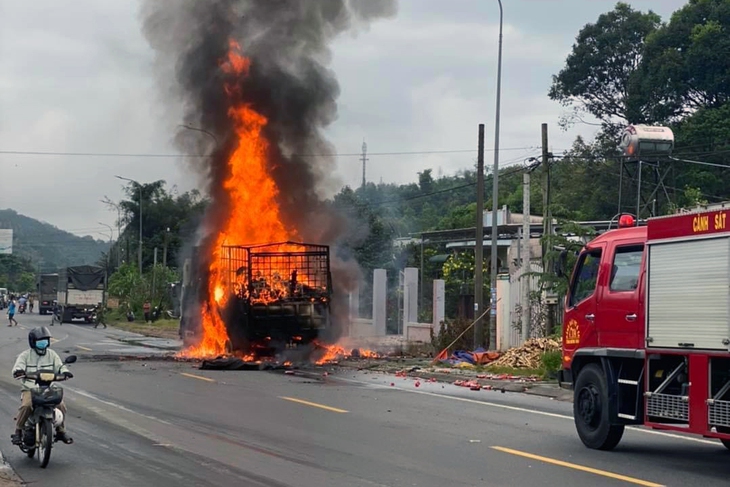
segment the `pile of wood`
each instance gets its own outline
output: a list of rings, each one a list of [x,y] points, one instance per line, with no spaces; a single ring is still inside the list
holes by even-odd
[[[522,346],[515,348],[509,350],[498,359],[490,363],[490,365],[504,367],[538,369],[541,365],[541,355],[546,352],[560,350],[561,346],[559,342],[548,338],[537,338],[526,341]]]

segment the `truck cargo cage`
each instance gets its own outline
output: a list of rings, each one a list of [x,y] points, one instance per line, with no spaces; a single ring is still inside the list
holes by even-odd
[[[236,306],[228,324],[228,332],[235,349],[248,348],[249,344],[267,341],[271,343],[307,343],[317,338],[330,324],[329,306],[332,288],[328,246],[290,242],[249,246],[223,246],[220,254],[224,293],[235,298]]]
[[[331,285],[329,261],[329,250],[327,246],[289,242],[252,246],[223,246],[221,258],[225,274],[224,279],[229,293],[252,303],[270,304],[275,302],[298,301],[304,300],[329,301]]]

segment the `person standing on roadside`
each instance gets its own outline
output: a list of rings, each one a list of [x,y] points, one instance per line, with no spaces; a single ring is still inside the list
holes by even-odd
[[[105,308],[102,303],[98,303],[95,313],[95,324],[94,328],[98,328],[99,325],[103,325],[106,330],[107,326],[105,319]]]
[[[149,301],[145,301],[144,305],[143,306],[143,311],[145,322],[146,323],[150,323],[151,321],[151,304]]]
[[[14,325],[17,327],[18,323],[14,318],[14,317],[16,310],[16,302],[13,296],[11,299],[8,306],[8,310],[7,313],[9,321],[8,327],[10,327]]]

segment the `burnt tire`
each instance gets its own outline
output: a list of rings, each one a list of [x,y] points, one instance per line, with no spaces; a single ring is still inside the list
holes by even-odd
[[[579,437],[586,447],[599,450],[612,450],[619,444],[625,429],[624,425],[615,425],[610,423],[607,380],[602,369],[598,364],[589,364],[581,370],[575,383],[573,409],[575,426]]]

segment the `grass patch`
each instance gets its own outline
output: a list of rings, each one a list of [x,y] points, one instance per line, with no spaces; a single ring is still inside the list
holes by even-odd
[[[542,369],[520,368],[516,368],[504,366],[491,366],[487,365],[489,366],[484,367],[484,372],[494,374],[507,374],[517,376],[542,376],[546,372]]]
[[[139,321],[131,322],[125,321],[117,321],[109,323],[110,326],[123,330],[151,337],[174,339],[179,339],[179,320],[167,319],[162,319],[152,323],[146,323]]]

